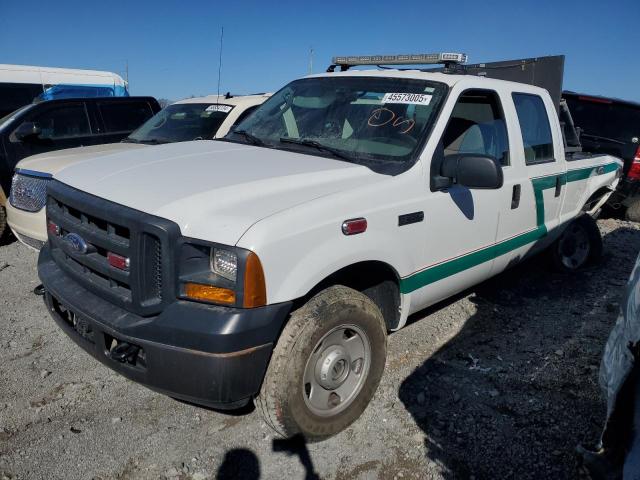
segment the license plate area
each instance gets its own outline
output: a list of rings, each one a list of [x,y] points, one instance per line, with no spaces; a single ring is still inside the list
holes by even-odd
[[[90,343],[95,345],[95,333],[90,323],[82,317],[64,306],[53,297],[53,309],[70,327],[84,339]]]

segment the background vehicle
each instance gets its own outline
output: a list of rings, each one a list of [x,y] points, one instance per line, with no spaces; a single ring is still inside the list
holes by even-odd
[[[638,256],[632,273],[626,286],[618,320],[611,333],[605,348],[600,371],[600,382],[607,399],[607,418],[602,436],[598,445],[592,450],[580,446],[578,450],[586,467],[594,480],[622,477],[632,479],[640,476],[640,256]]]
[[[8,223],[13,232],[21,242],[38,250],[46,240],[46,222],[44,208],[46,197],[46,185],[57,172],[76,163],[126,150],[130,150],[150,145],[201,139],[211,139],[225,136],[232,127],[247,117],[254,109],[268,98],[269,94],[244,96],[211,96],[192,98],[177,102],[165,108],[147,121],[119,143],[104,144],[56,151],[32,156],[24,159],[17,164],[7,208]]]
[[[624,177],[616,193],[610,198],[609,205],[616,209],[623,209],[628,220],[640,221],[640,104],[617,99],[597,96],[586,95],[565,91],[562,96],[568,104],[576,127],[581,129],[580,139],[584,150],[597,153],[604,153],[616,156],[624,160]]]
[[[128,85],[119,75],[110,72],[46,67],[0,64],[0,118],[27,104],[37,101],[65,98],[128,96]]]
[[[293,81],[267,100],[222,141],[173,144],[112,155],[107,163],[97,159],[66,168],[48,185],[47,216],[48,241],[40,252],[38,271],[46,290],[45,303],[54,320],[74,341],[101,362],[129,378],[180,399],[230,409],[254,400],[268,424],[284,437],[301,433],[313,441],[342,431],[360,416],[376,391],[385,364],[387,332],[403,328],[409,315],[467,288],[550,246],[557,266],[571,272],[596,258],[601,248],[599,230],[585,213],[593,199],[605,200],[615,187],[623,164],[610,155],[566,155],[556,105],[546,89],[471,75],[383,69],[330,72]],[[345,70],[354,65],[465,62],[465,54],[444,54],[394,57],[339,57],[333,62]]]
[[[51,100],[25,106],[10,114],[0,120],[0,236],[6,228],[6,201],[10,188],[13,171],[17,162],[26,157],[41,153],[81,146],[118,142],[125,137],[160,110],[158,102],[152,97],[107,97],[103,98]]]

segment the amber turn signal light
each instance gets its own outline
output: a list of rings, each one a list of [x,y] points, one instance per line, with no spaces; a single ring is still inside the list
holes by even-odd
[[[266,305],[267,300],[266,293],[266,288],[264,272],[260,261],[256,253],[250,252],[246,260],[244,283],[244,297],[243,306],[246,308],[253,308]]]
[[[235,292],[232,290],[208,285],[193,283],[186,283],[184,286],[184,295],[189,298],[196,300],[204,301],[214,303],[233,305],[236,301]]]

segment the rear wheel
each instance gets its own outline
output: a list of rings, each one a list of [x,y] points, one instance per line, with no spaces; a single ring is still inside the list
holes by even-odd
[[[603,247],[601,234],[594,219],[587,215],[582,215],[569,224],[560,237],[555,241],[551,247],[551,255],[553,263],[556,269],[566,272],[574,272],[595,261],[601,257]]]
[[[386,326],[379,308],[365,295],[355,290],[342,286],[334,286],[322,291],[293,313],[275,348],[258,398],[256,403],[267,423],[279,434],[285,437],[301,434],[311,441],[321,440],[342,431],[360,416],[374,395],[383,372],[386,359]]]
[[[636,222],[640,222],[640,199],[638,199],[627,208],[625,214],[625,218],[630,221]]]

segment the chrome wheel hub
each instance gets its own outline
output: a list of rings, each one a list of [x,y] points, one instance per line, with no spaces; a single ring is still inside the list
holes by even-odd
[[[322,337],[315,347],[306,364],[303,381],[303,395],[306,404],[314,414],[322,416],[329,416],[337,414],[353,402],[365,382],[370,366],[371,349],[369,340],[362,329],[353,325],[347,325],[334,328]]]
[[[320,357],[317,361],[316,366],[316,380],[323,388],[333,390],[340,386],[346,379],[349,374],[351,361],[348,354],[344,348],[340,346],[334,346],[328,348]]]

